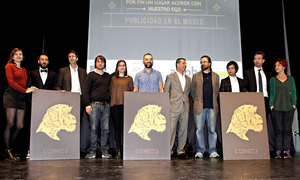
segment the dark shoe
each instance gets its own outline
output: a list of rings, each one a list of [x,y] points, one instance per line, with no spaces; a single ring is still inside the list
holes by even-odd
[[[12,155],[11,150],[9,149],[5,149],[6,155],[8,160],[19,160],[20,158]]]
[[[290,150],[286,150],[288,151],[284,151],[284,159],[292,159],[292,157],[290,153]]]
[[[116,159],[121,159],[121,152],[119,150],[115,156]]]
[[[282,158],[281,153],[281,152],[282,151],[278,150],[277,149],[275,158],[277,159],[281,159]]]
[[[182,160],[186,159],[186,154],[184,153],[179,153],[181,154],[177,154],[177,157],[180,159],[184,159]]]

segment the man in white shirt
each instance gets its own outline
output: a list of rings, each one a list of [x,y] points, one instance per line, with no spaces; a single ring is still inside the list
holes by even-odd
[[[68,67],[60,68],[56,86],[56,88],[57,90],[66,91],[76,92],[81,93],[81,90],[85,79],[87,74],[85,70],[85,69],[78,67],[77,63],[78,59],[78,55],[76,51],[72,50],[68,53],[69,64],[70,63]]]
[[[167,76],[166,79],[164,90],[167,93],[169,93],[170,101],[170,106],[171,128],[171,139],[170,143],[171,151],[175,141],[176,134],[176,130],[178,129],[178,137],[177,156],[181,158],[186,158],[184,147],[186,143],[187,137],[187,132],[189,108],[189,98],[188,96],[190,92],[190,87],[191,79],[185,75],[186,65],[186,60],[183,58],[178,58],[176,61],[176,72]],[[179,127],[177,128],[177,123]]]
[[[221,80],[221,84],[219,92],[245,92],[248,90],[245,88],[245,84],[243,80],[236,76],[236,72],[237,73],[239,68],[237,63],[235,61],[231,61],[226,65],[229,76],[228,77]]]

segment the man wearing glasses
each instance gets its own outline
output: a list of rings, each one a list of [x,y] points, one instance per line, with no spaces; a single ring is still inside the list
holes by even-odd
[[[162,77],[160,72],[155,70],[152,68],[153,64],[153,56],[149,53],[148,53],[144,55],[143,59],[143,63],[145,67],[142,71],[136,74],[134,82],[134,88],[133,92],[164,92],[163,88],[163,84]]]
[[[219,78],[218,73],[212,72],[211,65],[212,64],[210,56],[203,55],[200,60],[201,66],[201,71],[193,75],[191,86],[191,95],[194,101],[194,106],[193,108],[195,125],[196,127],[196,153],[195,158],[203,158],[203,155],[206,150],[205,144],[204,133],[204,127],[206,121],[208,133],[209,157],[214,158],[220,157],[217,152],[216,145],[217,141],[216,124],[218,109],[218,100],[217,102],[219,91]]]

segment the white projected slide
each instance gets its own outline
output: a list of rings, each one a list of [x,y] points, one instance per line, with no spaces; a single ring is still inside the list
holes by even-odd
[[[110,73],[114,72],[118,60],[122,59],[127,62],[128,74],[134,78],[136,73],[144,69],[142,62],[143,55],[148,52],[152,54],[154,59],[153,68],[161,72],[163,79],[169,74],[175,72],[175,60],[180,57],[187,59],[187,69],[186,74],[191,77],[195,73],[201,70],[200,65],[200,57],[203,55],[209,55],[212,59],[212,69],[219,74],[222,78],[227,76],[226,64],[232,60],[236,61],[242,70],[240,30],[239,15],[239,7],[238,0],[90,0],[89,29],[87,70],[89,72],[94,70],[94,60],[97,55],[102,55],[106,57],[107,61],[106,71]],[[237,75],[242,78],[242,71],[240,70]]]

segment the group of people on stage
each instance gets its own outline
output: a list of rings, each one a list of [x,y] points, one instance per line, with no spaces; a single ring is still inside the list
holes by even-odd
[[[69,66],[60,69],[58,75],[48,68],[49,60],[46,54],[41,54],[38,61],[39,69],[31,71],[28,75],[26,69],[22,66],[23,58],[23,53],[21,49],[15,48],[12,52],[5,68],[8,86],[4,93],[3,100],[7,122],[4,134],[5,149],[8,159],[16,160],[20,158],[14,155],[11,150],[18,135],[24,124],[25,106],[25,93],[35,92],[39,89],[45,89],[76,92],[82,94],[82,111],[88,113],[90,126],[90,146],[89,151],[85,158],[96,158],[97,143],[99,136],[102,158],[113,158],[108,150],[109,118],[112,118],[115,131],[116,158],[122,158],[122,139],[124,119],[124,91],[143,92],[169,92],[170,106],[171,131],[170,146],[172,150],[177,135],[178,142],[176,153],[178,157],[186,158],[185,149],[187,138],[189,111],[189,95],[191,95],[194,103],[193,107],[194,121],[196,129],[196,151],[195,158],[202,158],[206,151],[204,131],[205,122],[207,126],[208,134],[209,157],[214,158],[219,157],[216,146],[217,142],[216,124],[219,107],[218,102],[219,92],[263,92],[265,99],[266,111],[271,113],[275,131],[276,153],[276,158],[292,158],[290,150],[292,137],[291,126],[297,101],[295,83],[293,77],[286,75],[288,63],[285,59],[277,59],[274,65],[277,76],[270,78],[263,68],[265,57],[264,53],[260,51],[254,54],[254,67],[244,73],[244,80],[237,77],[236,74],[239,69],[237,62],[231,61],[227,64],[228,77],[220,81],[218,74],[212,71],[212,61],[210,57],[205,55],[200,58],[201,71],[194,74],[192,79],[185,74],[187,63],[185,58],[178,58],[175,63],[176,67],[176,72],[167,76],[164,85],[160,72],[153,69],[153,57],[149,52],[143,56],[144,70],[136,74],[134,79],[128,75],[126,62],[122,60],[117,61],[115,72],[111,75],[104,71],[107,63],[106,58],[100,55],[96,57],[94,62],[95,70],[87,74],[85,70],[77,66],[78,54],[72,49],[68,54]],[[15,123],[16,118],[16,129],[11,138],[10,131]]]

